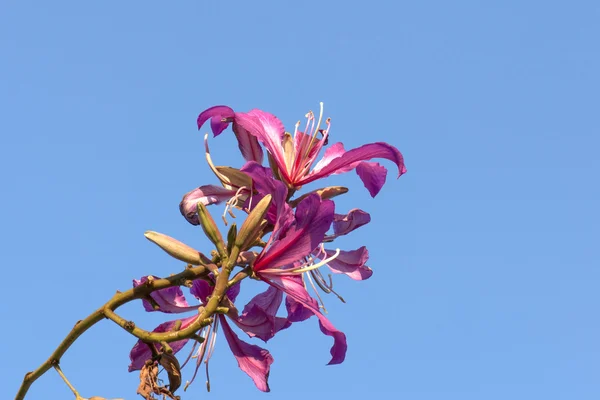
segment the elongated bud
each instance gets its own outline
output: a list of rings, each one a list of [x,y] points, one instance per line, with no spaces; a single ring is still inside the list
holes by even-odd
[[[249,214],[247,218],[242,225],[235,241],[235,245],[242,251],[248,247],[257,239],[258,235],[264,226],[262,223],[272,201],[272,195],[266,195]]]
[[[144,235],[149,240],[158,246],[168,254],[173,257],[181,261],[194,265],[202,265],[201,256],[198,251],[183,243],[169,236],[153,231],[147,231]]]
[[[222,237],[219,230],[207,209],[200,201],[197,205],[198,209],[199,222],[203,229],[206,235],[213,243],[217,248],[220,254],[225,250],[225,245]]]
[[[228,232],[227,239],[227,253],[230,254],[234,244],[237,237],[237,224],[233,223],[230,228]]]
[[[340,195],[348,192],[348,188],[340,186],[332,186],[328,187],[319,189],[309,192],[294,200],[290,202],[290,207],[294,208],[304,199],[308,196],[314,193],[318,194],[323,200],[330,199]]]

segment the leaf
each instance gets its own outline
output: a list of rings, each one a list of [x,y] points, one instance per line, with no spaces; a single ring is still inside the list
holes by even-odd
[[[168,375],[169,383],[169,389],[172,394],[181,386],[182,381],[181,376],[180,365],[176,357],[171,354],[163,353],[160,357],[160,365],[164,368]]]

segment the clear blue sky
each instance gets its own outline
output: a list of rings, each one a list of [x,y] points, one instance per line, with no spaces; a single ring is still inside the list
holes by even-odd
[[[150,2],[4,1],[0,13],[1,198],[0,267],[3,271],[2,398],[13,397],[23,375],[44,361],[74,323],[143,274],[168,275],[182,267],[147,242],[142,233],[149,228],[177,237],[201,250],[210,248],[205,238],[179,215],[178,204],[182,194],[201,184],[216,183],[203,160],[201,135],[194,124],[199,111],[215,104],[227,104],[242,112],[257,107],[278,115],[289,128],[321,100],[332,121],[332,141],[343,141],[348,149],[370,141],[388,141],[404,153],[409,172],[397,181],[391,177],[376,200],[371,199],[355,174],[330,178],[331,184],[352,185],[351,193],[337,203],[340,210],[360,207],[370,212],[374,220],[341,244],[347,248],[369,246],[374,277],[362,283],[338,278],[335,285],[348,301],[347,306],[328,297],[329,318],[348,335],[349,350],[345,364],[328,367],[330,340],[321,334],[314,318],[279,334],[268,346],[275,358],[270,379],[272,395],[261,394],[238,368],[221,335],[211,367],[212,394],[205,394],[202,375],[184,398],[281,398],[292,399],[361,398],[379,395],[412,400],[598,399],[600,395],[599,251],[599,184],[600,5],[594,1],[367,1]],[[136,398],[137,375],[127,373],[128,353],[135,340],[107,321],[85,334],[63,360],[63,370],[85,396]],[[28,399],[68,399],[73,395],[52,371],[33,385]],[[231,134],[210,142],[217,164],[242,163]],[[140,303],[123,308],[124,315],[152,329],[161,316],[145,314]]]

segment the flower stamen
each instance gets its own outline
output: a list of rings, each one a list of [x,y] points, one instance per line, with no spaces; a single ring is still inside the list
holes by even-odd
[[[311,257],[309,263],[304,263],[301,267],[289,269],[265,269],[260,272],[275,275],[301,274],[305,272],[311,271],[319,268],[338,257],[340,253],[340,249],[336,249],[336,253],[330,257],[316,264],[313,263],[312,259]]]
[[[325,314],[329,313],[325,307],[324,302],[320,295],[310,274],[308,274],[308,273],[303,275],[303,279],[306,275],[317,297],[320,304],[319,303],[319,308],[321,308]]]
[[[237,206],[237,204],[240,199],[243,190],[247,190],[249,189],[244,186],[242,186],[236,191],[235,195],[226,202],[225,208],[223,213],[222,216],[223,221],[226,226],[228,225],[228,222],[226,218],[226,214],[229,213],[230,216],[235,219],[236,217],[234,213],[233,212],[233,206],[239,209],[241,208]]]

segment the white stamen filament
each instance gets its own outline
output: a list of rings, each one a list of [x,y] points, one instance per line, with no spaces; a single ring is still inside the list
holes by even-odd
[[[320,102],[320,113],[318,121],[316,128],[313,133],[314,137],[318,134],[319,128],[322,121],[324,108],[324,103],[322,102]]]
[[[242,186],[236,191],[235,195],[226,202],[226,205],[223,213],[222,218],[226,226],[228,225],[228,222],[226,218],[226,214],[229,213],[229,214],[232,218],[236,218],[235,214],[233,213],[232,208],[236,206],[236,204],[241,196],[243,190],[247,190],[249,189],[244,186]]]
[[[328,258],[323,260],[319,263],[305,266],[293,269],[288,269],[284,270],[278,269],[267,269],[260,272],[276,275],[301,274],[305,272],[317,269],[328,263],[338,257],[341,249],[337,248],[335,254]]]
[[[309,273],[305,274],[304,273],[303,278],[305,275],[308,279],[318,299],[320,304],[319,306],[322,310],[323,308],[324,313],[328,313],[325,307],[324,302],[321,297],[316,287],[315,286],[314,282]]]

